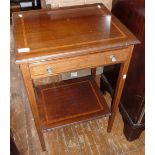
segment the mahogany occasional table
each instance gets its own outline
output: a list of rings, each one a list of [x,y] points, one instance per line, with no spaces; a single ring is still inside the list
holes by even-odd
[[[13,16],[13,28],[16,63],[19,64],[23,77],[35,123],[38,134],[41,144],[43,150],[46,150],[43,133],[51,129],[73,123],[94,119],[103,116],[109,116],[109,122],[107,131],[110,132],[115,118],[127,73],[132,54],[133,46],[139,42],[133,34],[111,14],[103,4],[93,4],[89,5],[77,6],[46,10],[38,10],[14,13]],[[121,66],[116,89],[112,103],[111,109],[110,111],[95,81],[96,67],[115,64],[121,63]],[[34,84],[34,80],[37,79],[49,76],[55,76],[66,72],[70,72],[91,67],[91,76],[66,80],[49,84],[36,86]]]

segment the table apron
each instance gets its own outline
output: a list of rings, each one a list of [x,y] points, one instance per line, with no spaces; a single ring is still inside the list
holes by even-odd
[[[124,49],[113,50],[113,51],[102,52],[91,54],[84,55],[75,57],[63,58],[54,60],[50,60],[42,62],[37,62],[29,64],[29,66],[32,80],[33,79],[42,78],[44,77],[58,75],[58,74],[73,71],[88,68],[92,68],[96,67],[109,65],[112,64],[120,63],[127,60],[128,56],[128,48],[124,48]],[[112,57],[114,57],[114,60],[112,60]]]

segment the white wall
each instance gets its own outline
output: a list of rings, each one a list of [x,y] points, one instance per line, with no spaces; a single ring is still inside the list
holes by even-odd
[[[111,10],[112,2],[112,0],[45,0],[46,4],[50,4],[51,6],[51,8],[58,7],[68,6],[79,5],[89,4],[96,3],[102,3],[110,10]]]

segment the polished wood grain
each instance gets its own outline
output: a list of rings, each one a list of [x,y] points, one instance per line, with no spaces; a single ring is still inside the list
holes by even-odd
[[[48,84],[48,85],[37,86],[36,91],[37,92],[38,104],[43,129],[50,129],[56,127],[58,127],[70,124],[97,118],[103,116],[109,116],[110,112],[105,100],[102,95],[93,77],[89,76],[85,76],[87,77],[78,78],[71,80],[67,80],[57,83]]]
[[[31,78],[34,79],[40,78],[48,76],[56,75],[62,73],[71,71],[78,70],[86,68],[92,68],[105,65],[104,66],[112,64],[124,62],[128,57],[128,48],[123,48],[125,49],[121,49],[110,51],[109,51],[98,53],[74,57],[75,58],[67,58],[63,59],[53,60],[46,61],[29,64],[31,74]],[[115,56],[116,60],[115,62],[112,62],[111,56]],[[47,69],[50,68],[52,69],[52,73],[50,74],[48,74]]]
[[[36,126],[43,150],[45,150],[45,144],[42,131],[41,121],[39,116],[38,107],[35,96],[36,95],[33,88],[33,79],[45,77],[53,75],[57,75],[61,73],[80,69],[89,68],[93,69],[99,66],[121,63],[122,68],[120,72],[120,77],[117,83],[117,88],[112,106],[112,114],[109,120],[108,131],[112,131],[111,130],[118,107],[125,79],[124,77],[127,72],[133,45],[139,42],[132,33],[131,33],[101,4],[94,4],[90,5],[71,7],[52,10],[46,10],[25,12],[15,13],[13,17],[14,26],[13,24],[15,48],[16,63],[19,63],[20,65],[28,94],[30,103]],[[92,93],[91,89],[86,91],[88,96],[85,102],[87,106],[92,96],[88,93]],[[52,116],[46,109],[41,115]],[[76,113],[76,109],[69,109],[69,113]],[[55,101],[62,104],[60,97],[60,103],[54,96],[52,105]],[[88,110],[92,109],[93,106],[90,104]],[[91,75],[95,77],[94,70]],[[58,111],[58,115],[61,110],[59,106]],[[68,95],[67,91],[62,93]],[[100,91],[95,88],[95,92]],[[78,95],[78,98],[82,98],[82,96]],[[93,83],[93,87],[97,87]],[[74,102],[74,97],[71,103]],[[77,104],[84,103],[82,99],[82,102]],[[85,87],[82,85],[81,89]],[[50,108],[51,104],[48,105]],[[68,104],[64,103],[68,106]]]
[[[128,31],[106,8],[103,4],[93,4],[91,5],[87,5],[49,10],[22,12],[14,13],[13,17],[14,33],[16,57],[16,62],[19,63],[27,62],[44,59],[55,58],[60,58],[64,57],[69,56],[81,55],[85,53],[91,53],[99,51],[104,51],[108,49],[122,47],[126,46],[131,44],[138,43],[138,41],[133,34]],[[19,50],[24,48],[29,48],[29,52],[19,52]]]
[[[40,120],[39,114],[36,102],[35,93],[33,88],[33,84],[30,76],[29,68],[27,64],[20,64],[20,68],[22,72],[23,78],[25,83],[25,87],[27,91],[29,99],[29,100],[31,107],[34,118],[34,119],[36,126],[36,127],[38,134],[43,150],[45,150],[45,146],[44,137],[43,137],[41,125]]]
[[[123,133],[123,121],[121,115],[117,111],[115,122],[112,129],[112,133],[107,133],[108,117],[103,117],[90,121],[72,125],[68,126],[64,128],[60,128],[44,133],[45,143],[46,143],[47,151],[42,151],[36,130],[35,124],[34,124],[32,112],[29,104],[28,97],[25,93],[25,88],[23,82],[22,76],[20,71],[18,65],[15,65],[14,49],[12,39],[12,29],[11,32],[11,67],[10,65],[11,71],[10,83],[11,85],[11,91],[10,114],[11,118],[10,119],[10,126],[12,130],[15,141],[21,155],[56,155],[60,154],[69,155],[73,154],[84,155],[94,155],[94,153],[97,149],[97,155],[130,155],[128,154],[135,155],[145,155],[145,133],[143,132],[140,138],[133,142],[128,142],[125,137]],[[54,78],[49,77],[47,78],[34,80],[36,84],[42,85],[46,83],[56,82]],[[110,95],[107,93],[103,95],[110,108],[111,100]],[[96,75],[96,81],[99,86],[100,76]]]
[[[128,53],[128,58],[126,62],[125,60],[125,62],[121,64],[120,70],[117,83],[115,92],[112,103],[111,112],[112,114],[109,119],[109,123],[107,131],[109,132],[111,131],[115,116],[118,109],[118,104],[119,106],[121,96],[123,89],[125,81],[127,74],[128,68],[130,63],[131,55],[132,57],[133,46],[130,46]]]

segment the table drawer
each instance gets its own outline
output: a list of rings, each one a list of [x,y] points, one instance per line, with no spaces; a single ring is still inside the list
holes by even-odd
[[[57,74],[72,71],[87,68],[91,68],[100,66],[118,63],[126,60],[128,55],[128,50],[127,48],[125,49],[117,50],[113,51],[109,51],[100,53],[96,53],[87,55],[80,56],[69,58],[60,59],[41,62],[37,62],[29,65],[30,69],[31,77],[34,79],[48,76],[57,75]]]

